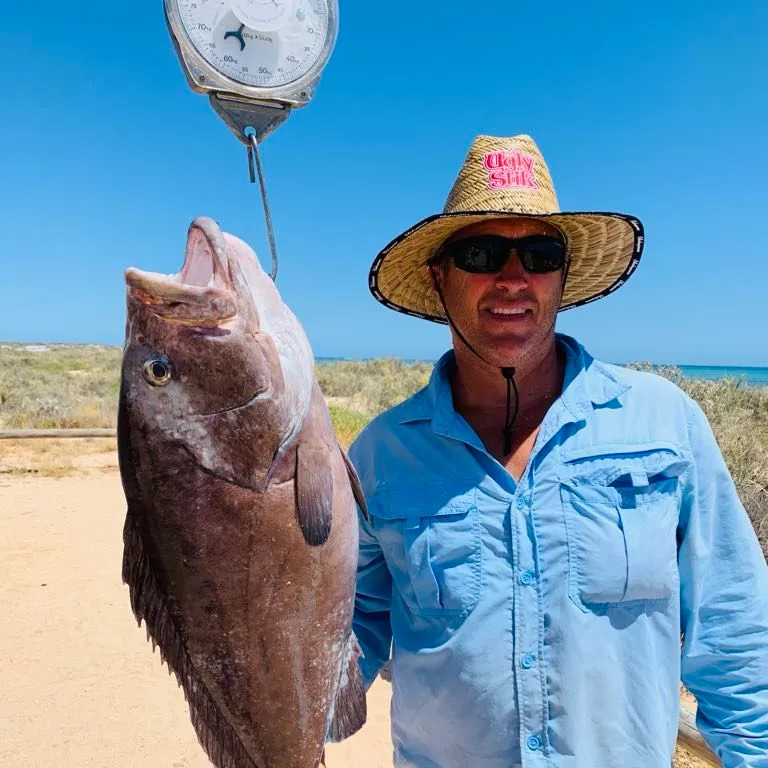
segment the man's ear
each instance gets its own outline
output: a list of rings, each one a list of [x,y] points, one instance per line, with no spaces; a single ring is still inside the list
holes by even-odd
[[[428,268],[429,268],[430,274],[432,280],[433,288],[437,291],[440,286],[439,279],[436,273],[437,271],[434,264],[430,264]]]
[[[434,289],[439,293],[443,287],[444,283],[445,271],[443,264],[430,264],[429,267],[430,272]]]

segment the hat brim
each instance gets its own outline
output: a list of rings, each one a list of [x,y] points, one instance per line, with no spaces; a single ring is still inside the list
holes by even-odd
[[[587,304],[608,295],[623,285],[636,268],[642,255],[644,236],[642,224],[637,218],[625,214],[605,212],[561,212],[536,214],[492,211],[442,213],[425,218],[390,242],[376,257],[369,271],[369,288],[375,298],[390,309],[434,322],[447,323],[447,319],[432,282],[428,261],[447,238],[464,227],[491,218],[523,218],[543,219],[559,228],[565,237],[570,264],[559,311]]]

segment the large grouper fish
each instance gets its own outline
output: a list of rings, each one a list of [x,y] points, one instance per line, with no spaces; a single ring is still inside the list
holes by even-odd
[[[247,244],[224,232],[211,219],[198,218],[190,226],[182,272],[172,276],[127,269],[127,317],[118,418],[119,465],[127,503],[122,571],[134,614],[182,686],[199,741],[216,768],[314,768],[324,761],[324,743],[346,739],[366,722],[365,691],[358,664],[359,647],[351,630],[358,545],[357,508],[366,508],[355,471],[337,443],[329,413],[315,377],[314,358],[304,331]]]

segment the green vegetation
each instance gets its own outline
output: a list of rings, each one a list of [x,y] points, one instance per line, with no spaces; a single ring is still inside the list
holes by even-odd
[[[402,401],[427,384],[433,365],[426,363],[408,363],[395,359],[378,359],[369,361],[346,361],[318,364],[317,371],[318,381],[323,392],[330,402],[338,401],[343,403],[352,410],[371,416],[375,415]]]
[[[114,426],[116,415],[116,405],[119,388],[120,348],[89,345],[46,345],[41,347],[1,344],[0,349],[0,428],[105,428]]]
[[[346,450],[354,439],[368,422],[369,418],[365,415],[333,403],[329,403],[329,409],[336,433],[340,443]]]
[[[20,345],[0,344],[0,428],[42,428],[113,427],[115,423],[121,353],[118,347],[75,345],[50,345],[36,349]],[[679,369],[668,367],[655,369],[648,364],[637,364],[634,368],[653,371],[672,380],[701,405],[707,416],[766,553],[768,549],[768,388],[753,388],[734,380],[708,381],[685,378]],[[368,361],[321,362],[317,366],[318,381],[328,401],[332,418],[342,445],[348,446],[370,418],[404,399],[427,383],[432,367],[429,363],[407,363],[393,358]]]

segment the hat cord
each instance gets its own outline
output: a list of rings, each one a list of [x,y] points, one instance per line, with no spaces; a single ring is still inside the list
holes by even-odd
[[[516,369],[510,366],[501,368],[501,373],[506,381],[506,398],[505,421],[503,429],[504,444],[503,453],[505,457],[510,454],[512,443],[512,428],[517,417],[519,409],[519,392],[514,378]],[[449,323],[451,327],[467,347],[482,361],[491,366],[467,340],[455,324],[447,308],[442,290],[434,274],[433,268],[430,264],[430,271],[435,289],[438,295]],[[515,411],[511,413],[511,392],[514,388],[515,398]]]
[[[504,432],[504,456],[508,456],[511,451],[511,438],[512,427],[517,416],[519,405],[519,394],[516,383],[514,380],[515,367],[503,367],[501,371],[506,380],[506,406]],[[515,409],[510,418],[511,390],[514,387],[515,395]]]

